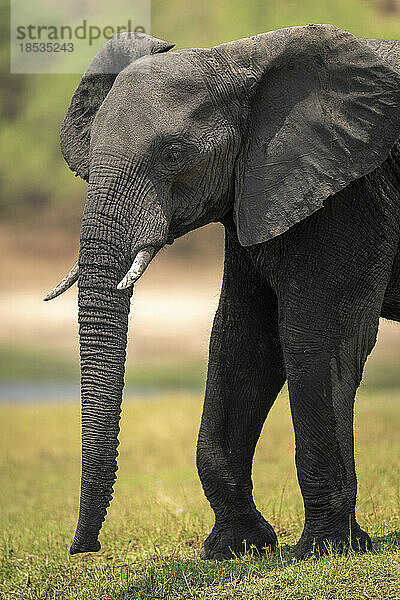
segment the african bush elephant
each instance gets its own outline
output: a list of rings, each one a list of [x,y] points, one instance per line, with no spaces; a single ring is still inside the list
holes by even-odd
[[[287,378],[296,440],[296,465],[305,508],[305,527],[294,553],[300,559],[314,548],[323,553],[326,542],[362,550],[371,548],[371,540],[355,521],[356,485],[353,440],[353,403],[366,359],[374,345],[380,316],[400,321],[400,145],[400,43],[393,41],[360,39],[331,25],[311,25],[278,30],[213,47],[170,51],[173,45],[146,35],[122,33],[109,40],[97,54],[74,93],[61,130],[61,149],[70,168],[89,183],[82,221],[79,260],[70,273],[46,298],[55,297],[78,279],[82,399],[82,474],[79,519],[70,554],[100,550],[98,535],[112,496],[115,476],[129,309],[132,287],[158,250],[191,230],[212,222],[222,222],[226,232],[224,275],[220,299],[212,330],[204,408],[197,446],[197,465],[204,491],[216,516],[215,526],[201,548],[202,558],[229,557],[247,547],[275,549],[278,540],[272,527],[256,509],[252,496],[252,459],[261,428],[278,393]]]

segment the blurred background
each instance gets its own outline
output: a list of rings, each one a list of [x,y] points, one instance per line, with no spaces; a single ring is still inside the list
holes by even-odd
[[[398,579],[400,531],[399,477],[400,324],[382,321],[377,345],[369,358],[356,412],[356,449],[359,487],[358,518],[371,535],[377,552],[366,560],[350,555],[348,562],[333,556],[330,562],[305,562],[306,578],[300,565],[282,569],[289,544],[295,544],[303,527],[303,505],[295,473],[293,433],[286,389],[274,406],[257,447],[254,470],[256,504],[275,527],[283,549],[272,563],[232,561],[209,565],[197,560],[200,544],[212,527],[212,516],[195,469],[195,440],[200,418],[210,330],[220,290],[223,255],[223,226],[210,225],[180,239],[158,255],[135,289],[129,338],[125,395],[116,493],[101,535],[102,551],[97,554],[67,557],[78,509],[80,465],[79,386],[79,357],[76,286],[54,301],[44,303],[41,298],[66,274],[77,258],[81,217],[87,185],[69,171],[59,149],[59,128],[80,75],[15,75],[9,69],[9,0],[0,0],[0,494],[0,598],[42,599],[155,598],[220,597],[221,586],[253,578],[255,593],[239,597],[255,598],[263,581],[265,598],[399,598]],[[177,48],[212,45],[287,26],[330,22],[360,37],[400,39],[400,0],[152,0],[151,35],[174,42]],[[236,594],[236,587],[225,588],[224,598]],[[81,0],[67,0],[79,9]],[[56,0],[42,0],[53,8]]]
[[[18,75],[9,73],[9,2],[0,0],[1,11],[0,60],[1,67],[0,116],[1,121],[0,200],[0,279],[0,401],[11,402],[71,399],[79,399],[79,379],[76,286],[61,297],[49,303],[42,303],[43,295],[58,282],[75,262],[78,250],[80,221],[87,185],[69,171],[59,151],[59,129],[72,94],[79,80],[79,75]],[[219,294],[223,255],[223,226],[209,225],[179,240],[159,254],[135,290],[128,351],[127,385],[130,389],[181,388],[201,389],[204,381],[210,329]],[[400,0],[248,0],[203,0],[199,2],[184,0],[152,0],[151,35],[175,42],[177,48],[208,46],[282,27],[312,23],[332,23],[361,37],[400,38]],[[368,362],[366,380],[371,388],[399,388],[400,330],[395,323],[382,322],[378,344]]]

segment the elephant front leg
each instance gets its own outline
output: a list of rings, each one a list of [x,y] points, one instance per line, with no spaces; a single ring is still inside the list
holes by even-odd
[[[371,549],[372,545],[368,534],[361,529],[356,520],[355,513],[357,486],[354,457],[353,412],[355,392],[361,380],[363,366],[367,356],[373,345],[377,327],[363,322],[352,335],[334,337],[318,332],[286,326],[282,334],[291,408],[295,432],[296,446],[296,466],[305,508],[305,523],[302,535],[295,548],[295,558],[301,559],[313,552],[323,554],[333,548],[340,550],[351,548],[360,551]]]
[[[254,451],[265,419],[275,399],[285,380],[285,373],[277,329],[277,309],[275,294],[252,274],[252,268],[241,255],[237,256],[228,245],[226,253],[224,280],[219,307],[216,314],[211,337],[208,374],[204,407],[197,448],[197,466],[205,494],[215,514],[215,524],[211,533],[203,543],[201,557],[211,559],[230,558],[247,550],[260,552],[265,548],[274,549],[277,544],[277,537],[272,527],[262,516],[256,508],[253,500],[251,474]]]

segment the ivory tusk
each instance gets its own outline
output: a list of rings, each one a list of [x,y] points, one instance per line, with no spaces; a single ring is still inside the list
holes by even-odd
[[[156,251],[154,247],[148,246],[139,251],[136,256],[130,268],[124,277],[120,282],[116,288],[120,290],[128,288],[134,284],[141,276],[144,272],[154,256]]]
[[[53,299],[61,294],[71,287],[78,279],[78,273],[79,269],[77,261],[68,274],[63,278],[61,282],[48,293],[42,300],[47,301]]]

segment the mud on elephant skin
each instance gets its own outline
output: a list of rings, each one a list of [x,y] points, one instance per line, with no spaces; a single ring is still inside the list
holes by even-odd
[[[144,34],[119,33],[99,51],[76,89],[62,126],[61,149],[70,168],[89,183],[82,223],[78,264],[46,298],[53,298],[78,280],[82,399],[82,467],[80,512],[70,554],[99,550],[98,536],[112,496],[117,466],[117,449],[131,289],[159,249],[189,231],[211,222],[222,222],[226,230],[225,265],[221,295],[211,335],[206,393],[197,449],[197,465],[203,489],[215,514],[215,525],[200,554],[205,558],[229,557],[253,545],[256,551],[277,546],[275,531],[256,509],[252,495],[251,469],[254,450],[264,422],[281,387],[287,378],[296,439],[296,465],[305,508],[305,526],[294,553],[299,559],[317,547],[322,553],[328,542],[365,551],[372,543],[355,519],[356,483],[353,441],[353,404],[367,355],[375,344],[379,315],[400,321],[400,150],[399,146],[400,44],[394,41],[360,39],[331,25],[312,25],[278,30],[210,48],[172,50],[173,45]]]

